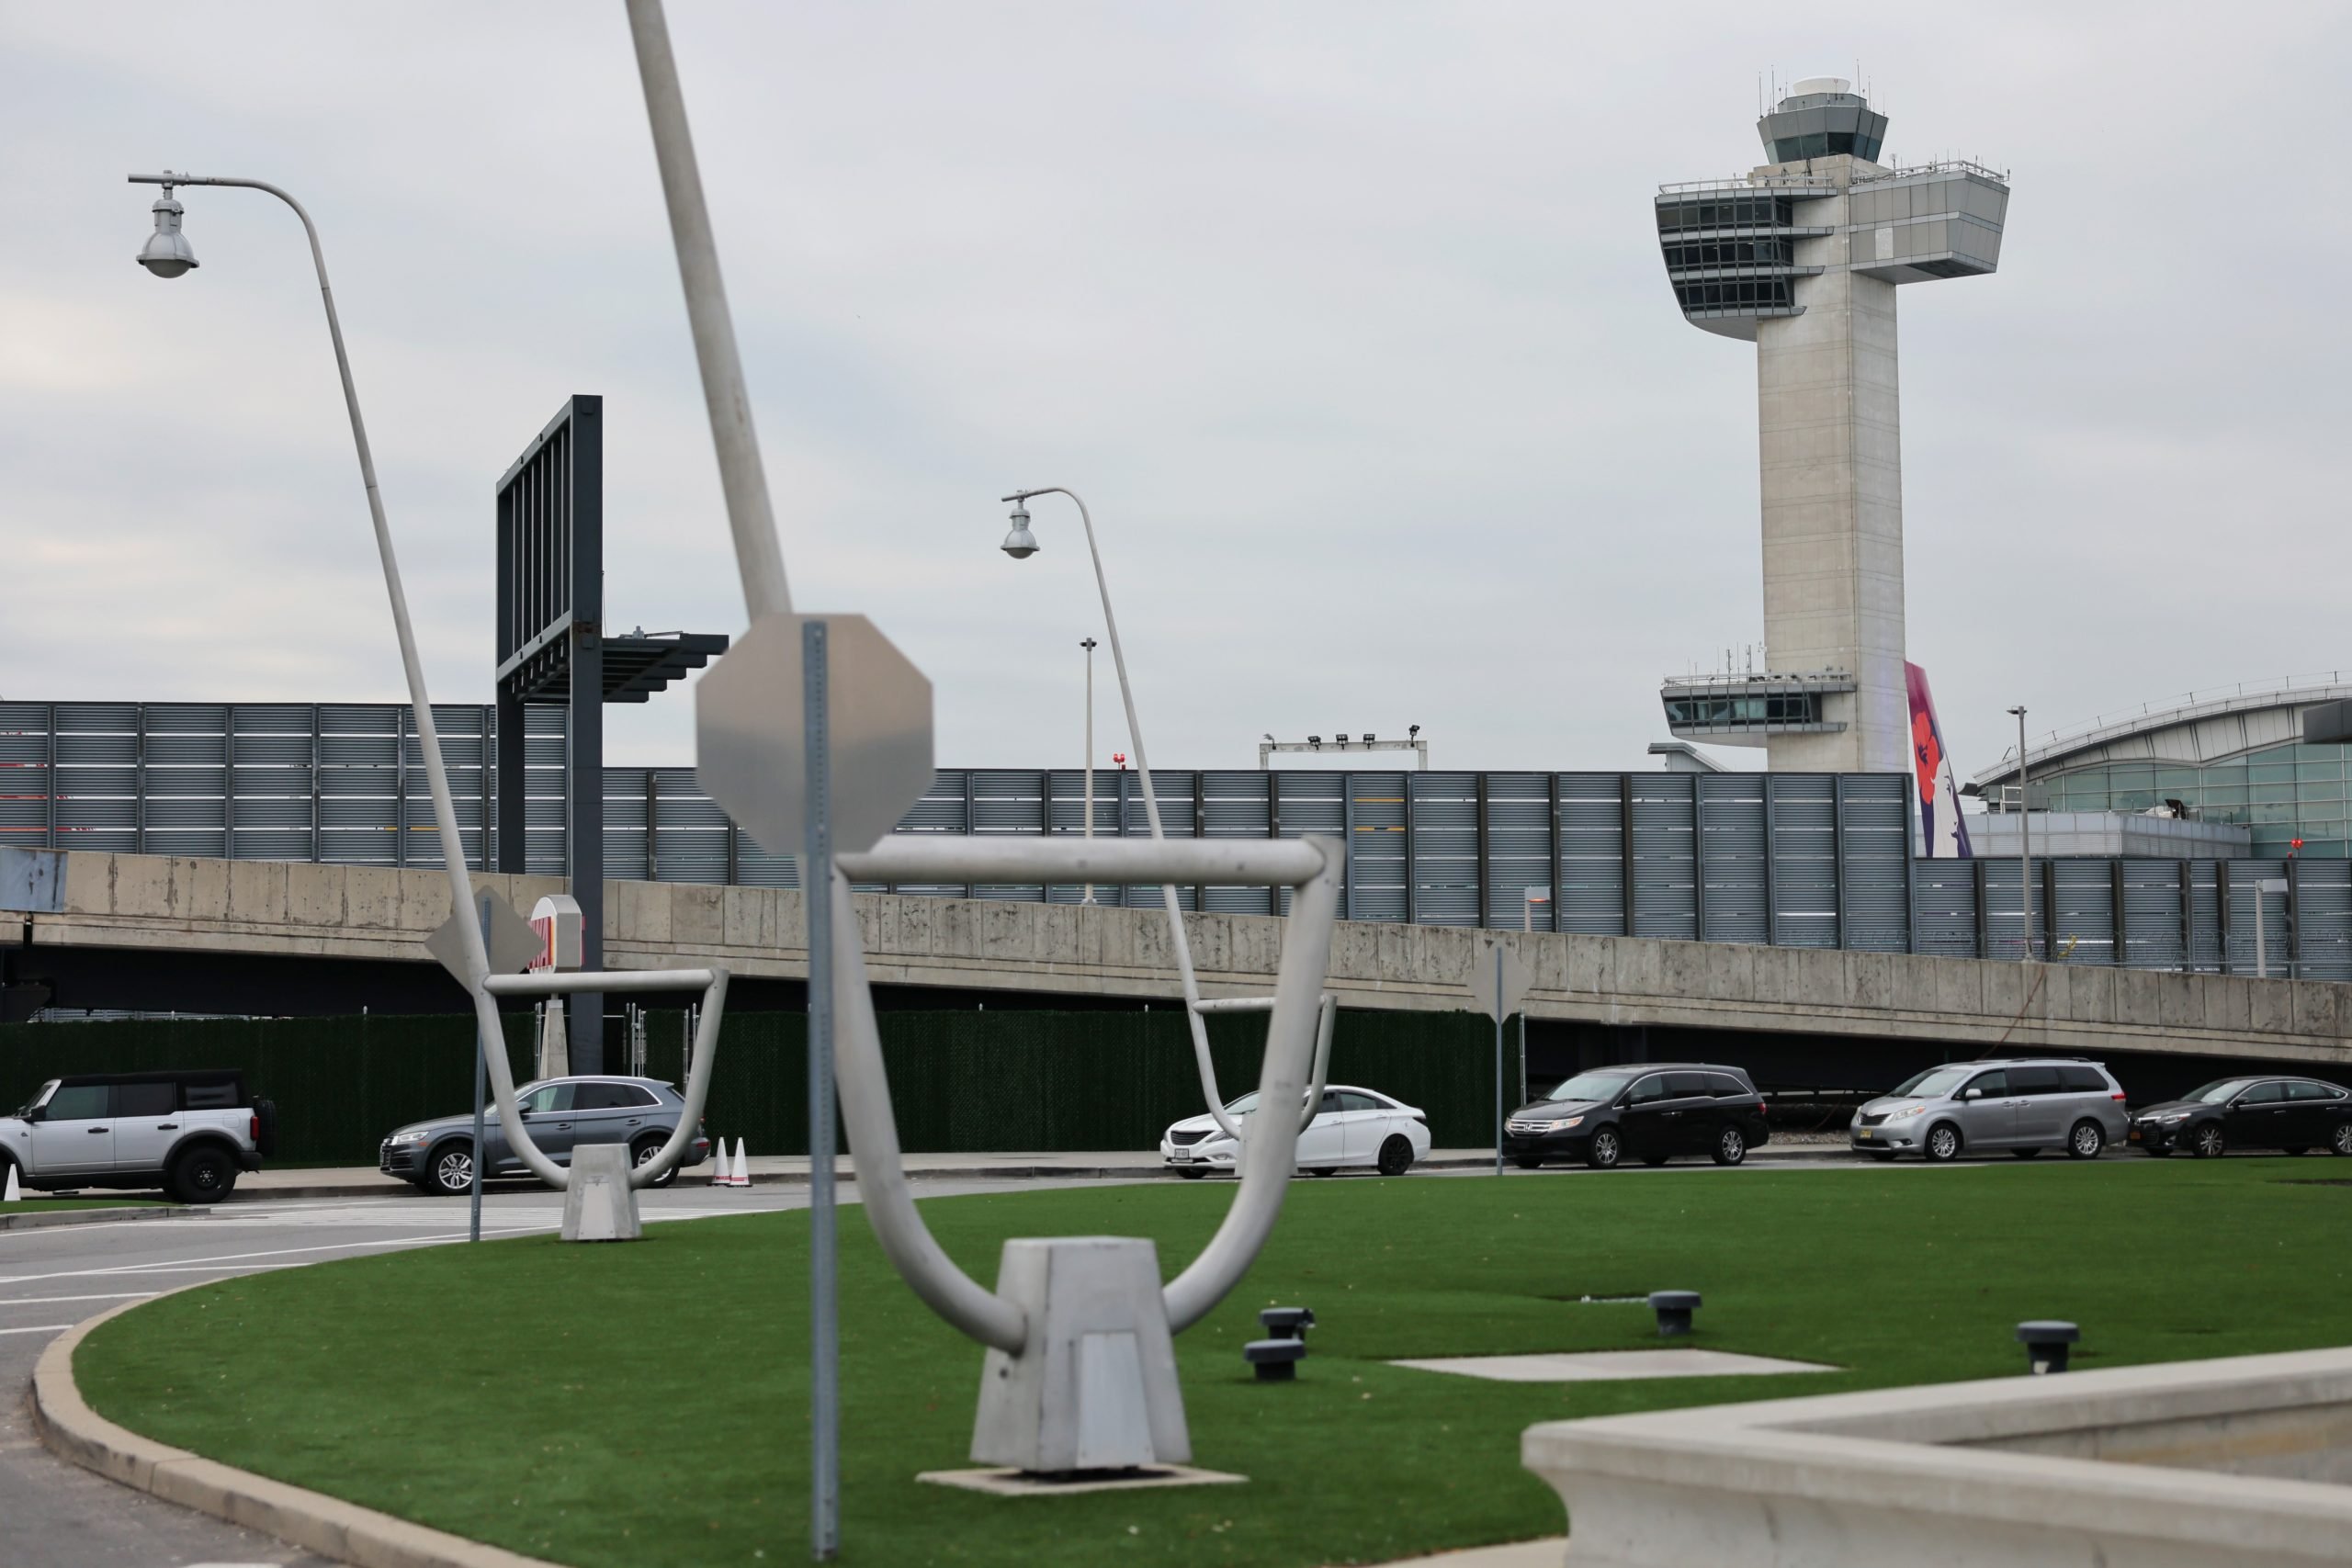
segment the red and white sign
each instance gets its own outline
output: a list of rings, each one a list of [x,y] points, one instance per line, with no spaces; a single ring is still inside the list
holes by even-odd
[[[553,895],[540,898],[534,908],[530,923],[539,942],[539,950],[530,964],[531,972],[578,971],[583,967],[582,914],[576,901],[569,895]]]

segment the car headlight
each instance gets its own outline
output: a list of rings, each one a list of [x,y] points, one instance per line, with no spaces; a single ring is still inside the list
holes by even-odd
[[[1893,1109],[1884,1113],[1882,1119],[1884,1122],[1906,1119],[1917,1115],[1926,1110],[1925,1103],[1912,1103]]]
[[[385,1141],[390,1144],[394,1145],[423,1143],[430,1135],[424,1130],[397,1132]]]
[[[2165,1124],[2175,1124],[2186,1121],[2194,1113],[2188,1111],[2166,1113],[2153,1118],[2155,1122]]]
[[[1553,1130],[1563,1130],[1577,1127],[1585,1120],[1583,1114],[1554,1121],[1550,1125]]]

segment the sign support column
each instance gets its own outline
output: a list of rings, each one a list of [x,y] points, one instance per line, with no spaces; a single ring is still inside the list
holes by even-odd
[[[807,1056],[810,1161],[811,1418],[811,1550],[814,1560],[831,1561],[839,1548],[839,1431],[833,1038],[832,912],[833,848],[831,843],[827,624],[813,616],[801,624],[808,812],[804,889],[808,933],[808,1038]]]

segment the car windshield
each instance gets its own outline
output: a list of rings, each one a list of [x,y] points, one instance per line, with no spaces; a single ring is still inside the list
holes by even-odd
[[[1629,1080],[1623,1074],[1586,1073],[1577,1075],[1561,1082],[1542,1098],[1546,1101],[1596,1101],[1609,1099],[1621,1090]]]
[[[2193,1090],[2182,1098],[2188,1100],[2211,1104],[2223,1103],[2251,1087],[2255,1080],[2241,1077],[2214,1081]]]
[[[1975,1070],[1971,1066],[1936,1067],[1916,1075],[1890,1092],[1894,1096],[1937,1097],[1950,1094]]]

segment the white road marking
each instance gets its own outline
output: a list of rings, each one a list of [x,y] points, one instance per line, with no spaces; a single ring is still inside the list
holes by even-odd
[[[112,1300],[141,1299],[152,1296],[156,1292],[136,1292],[81,1295],[0,1300],[0,1308],[37,1304],[46,1304]]]
[[[0,1329],[0,1335],[11,1335],[61,1332],[73,1326],[72,1325],[38,1325]]]

